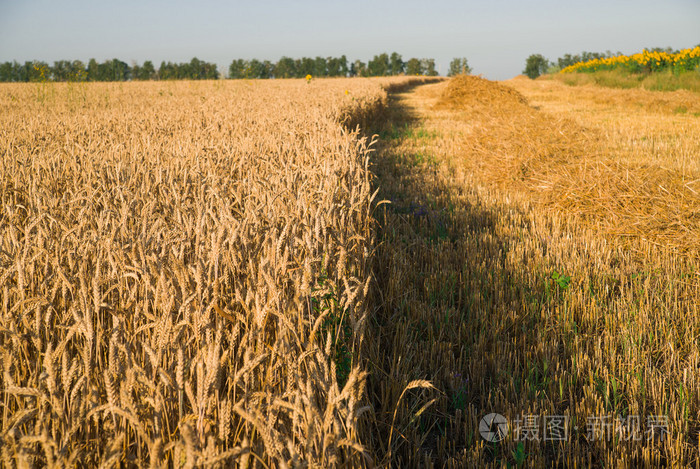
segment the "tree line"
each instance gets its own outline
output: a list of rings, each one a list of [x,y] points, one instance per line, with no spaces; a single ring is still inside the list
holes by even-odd
[[[87,64],[79,60],[70,61],[66,60],[54,61],[53,66],[41,61],[28,61],[22,64],[15,61],[0,63],[0,82],[76,81],[127,81],[131,80],[206,79],[218,79],[219,75],[216,64],[210,63],[200,60],[195,57],[189,62],[182,63],[162,62],[157,70],[152,62],[147,60],[141,65],[136,64],[130,65],[118,59],[114,59],[99,63],[94,59],[90,59]]]
[[[304,57],[296,59],[285,56],[281,57],[276,63],[266,60],[251,59],[253,60],[237,59],[232,62],[228,71],[228,78],[255,78],[259,79],[280,78],[302,78],[308,75],[315,77],[365,77],[411,75],[438,76],[435,60],[431,58],[411,58],[405,61],[400,53],[394,52],[390,54],[384,53],[376,55],[370,60],[366,62],[359,60],[349,61],[345,55],[338,57]],[[466,64],[466,59],[454,59],[460,63],[454,67],[456,71],[462,63],[466,69],[465,73],[469,73],[469,68]]]
[[[157,70],[152,61],[147,60],[141,65],[135,63],[131,65],[118,59],[113,59],[100,63],[91,58],[87,64],[79,60],[70,61],[64,60],[55,61],[52,66],[43,61],[5,62],[0,64],[0,82],[84,81],[129,81],[134,80],[217,79],[221,77],[216,64],[200,60],[195,57],[189,62],[182,63],[162,62]],[[349,61],[345,55],[338,57],[304,57],[296,59],[284,56],[276,62],[254,59],[250,60],[238,59],[233,60],[228,69],[228,78],[268,79],[273,78],[302,78],[308,75],[315,77],[358,77],[409,75],[438,76],[435,60],[431,58],[411,58],[404,62],[401,54],[395,52],[376,55],[366,63],[361,60]],[[465,58],[455,58],[450,64],[448,75],[472,72]]]
[[[228,78],[254,78],[258,79],[281,78],[302,78],[308,75],[315,77],[365,77],[411,75],[438,76],[435,60],[431,58],[410,58],[405,62],[401,54],[394,52],[390,54],[383,53],[376,55],[366,63],[361,60],[349,61],[345,55],[338,57],[304,57],[297,59],[284,56],[275,63],[265,60],[251,59],[253,60],[237,59],[232,62],[228,71]],[[456,58],[451,62],[448,75],[453,75],[472,72],[465,58]]]

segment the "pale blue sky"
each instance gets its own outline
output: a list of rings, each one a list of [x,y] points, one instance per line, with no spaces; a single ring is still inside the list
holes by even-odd
[[[288,1],[259,0],[241,1],[126,0],[117,2],[70,0],[0,0],[0,62],[11,60],[81,60],[118,58],[127,62],[151,60],[158,66],[161,60],[189,61],[193,56],[219,64],[219,71],[226,71],[233,58],[278,60],[280,56],[346,56],[350,59],[368,60],[376,53],[397,51],[405,57],[434,57],[443,75],[451,58],[466,56],[475,72],[492,79],[505,79],[520,74],[528,55],[538,52],[553,60],[567,52],[618,50],[628,54],[653,46],[690,47],[700,43],[700,0],[563,0],[415,1],[363,0],[344,2],[330,0]]]

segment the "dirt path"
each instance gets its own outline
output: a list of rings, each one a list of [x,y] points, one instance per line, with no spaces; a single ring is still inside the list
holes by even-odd
[[[367,391],[376,414],[367,444],[383,463],[399,467],[477,467],[485,464],[568,465],[596,466],[690,464],[698,461],[698,414],[700,406],[698,370],[700,365],[695,333],[700,330],[693,299],[700,298],[698,284],[687,280],[698,268],[697,260],[687,260],[636,241],[635,256],[603,237],[597,227],[561,210],[544,210],[542,202],[523,189],[529,187],[527,176],[508,182],[511,161],[483,148],[527,149],[527,129],[513,127],[530,119],[527,108],[520,114],[439,105],[449,83],[422,86],[391,97],[391,115],[382,131],[373,163],[381,198],[391,202],[376,209],[380,242],[375,264],[377,309],[371,321],[366,355],[371,373]],[[641,441],[590,436],[590,418],[638,417]],[[494,411],[507,417],[512,432],[501,443],[488,443],[478,432],[481,417]],[[489,84],[480,84],[485,102],[493,109],[520,98]],[[647,442],[648,418],[658,416],[671,427],[671,438]],[[403,392],[411,380],[428,380],[437,390],[417,388]],[[506,128],[496,141],[486,141],[489,129]],[[553,129],[552,116],[539,116]],[[635,418],[624,420],[633,431]]]

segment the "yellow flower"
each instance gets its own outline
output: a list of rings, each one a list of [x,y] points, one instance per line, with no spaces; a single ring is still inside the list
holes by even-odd
[[[312,75],[311,74],[307,74],[306,77],[307,82],[310,82],[312,78]]]
[[[656,71],[672,66],[678,66],[690,70],[697,67],[698,63],[693,63],[694,58],[700,56],[700,46],[690,49],[685,49],[674,54],[666,52],[656,52],[644,50],[642,52],[626,56],[621,56],[599,59],[594,59],[587,62],[579,62],[562,69],[561,73],[567,73],[581,71],[596,71],[601,67],[610,68],[620,65],[628,66],[633,65],[649,67]]]

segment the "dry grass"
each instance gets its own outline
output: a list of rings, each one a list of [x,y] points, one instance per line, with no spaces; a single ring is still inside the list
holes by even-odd
[[[544,181],[540,189],[553,205],[578,213],[599,224],[604,231],[619,236],[640,236],[652,242],[676,247],[683,250],[696,250],[700,243],[700,145],[700,119],[692,113],[700,110],[700,95],[686,91],[662,93],[639,90],[613,90],[597,87],[569,88],[554,82],[536,82],[518,78],[507,83],[521,92],[535,106],[546,112],[543,120],[533,109],[525,110],[537,123],[526,132],[537,141],[559,133],[580,135],[579,142],[566,143],[564,148],[551,151],[541,143],[537,164],[529,169],[533,176]],[[541,122],[549,122],[554,128],[542,127]]]
[[[698,200],[682,191],[693,176],[698,132],[674,132],[675,146],[635,146],[635,139],[665,139],[670,128],[698,126],[690,117],[653,112],[638,106],[590,105],[587,90],[549,83],[517,81],[507,84],[523,92],[473,77],[464,77],[393,97],[394,116],[375,157],[380,196],[394,202],[381,207],[381,226],[375,270],[379,285],[369,334],[376,334],[377,340],[367,340],[370,371],[368,394],[378,414],[373,427],[379,455],[392,421],[400,436],[392,443],[392,463],[398,467],[565,466],[627,467],[698,466],[700,420],[699,345],[700,262],[695,252]],[[520,450],[513,434],[500,444],[487,444],[478,434],[479,419],[491,412],[500,412],[512,422],[535,415],[541,438],[546,414],[569,417],[570,433],[567,441],[526,441]],[[619,438],[587,438],[588,418],[640,416],[641,442]],[[404,397],[395,416],[393,408],[407,381],[428,379],[440,392],[414,392]],[[667,416],[670,434],[664,439],[647,440],[647,417]],[[689,231],[667,224],[676,216]],[[655,184],[662,182],[669,193],[658,194]],[[636,124],[638,115],[645,116],[648,127]],[[665,172],[653,166],[668,158]],[[418,411],[433,399],[438,399],[419,415]]]
[[[700,120],[690,115],[672,115],[657,111],[656,103],[663,103],[667,107],[683,102],[690,106],[700,106],[700,96],[687,92],[666,94],[637,91],[631,92],[619,90],[568,88],[553,82],[534,82],[524,79],[513,80],[508,84],[534,98],[533,105],[549,106],[550,113],[545,114],[530,106],[521,94],[508,87],[489,83],[474,77],[463,77],[458,81],[453,81],[438,106],[458,111],[464,122],[463,151],[482,157],[469,159],[469,163],[482,179],[497,183],[501,188],[518,187],[546,206],[577,213],[600,226],[603,231],[619,236],[642,236],[654,242],[673,245],[682,249],[694,248],[700,245],[700,216],[697,184],[700,177],[697,155],[700,151]],[[465,88],[464,97],[456,97],[451,88]]]
[[[50,466],[224,466],[236,461],[240,467],[359,464],[368,457],[358,434],[365,374],[356,360],[367,320],[372,244],[367,140],[345,128],[372,120],[384,112],[388,88],[406,86],[402,79],[243,82],[1,85],[0,96],[0,356],[2,400],[0,442],[4,467]]]

